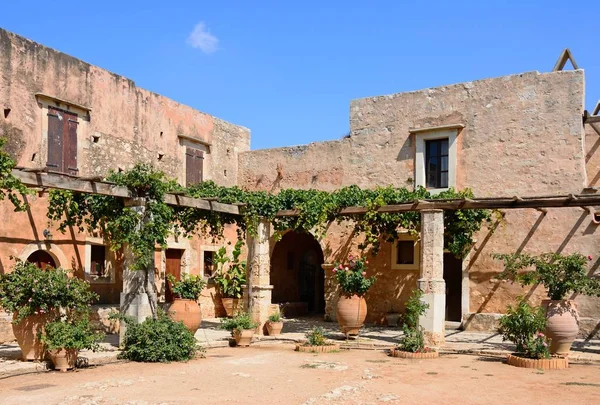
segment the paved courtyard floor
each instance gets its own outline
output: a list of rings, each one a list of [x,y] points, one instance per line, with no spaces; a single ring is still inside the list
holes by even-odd
[[[292,344],[253,345],[249,348],[217,348],[207,351],[206,358],[183,363],[159,364],[121,363],[88,368],[68,373],[38,373],[0,378],[0,404],[13,405],[32,404],[99,405],[129,404],[133,405],[182,404],[267,404],[305,405],[340,404],[545,404],[597,404],[600,393],[600,364],[575,364],[569,370],[547,371],[515,368],[494,357],[458,355],[444,355],[437,359],[416,361],[388,357],[382,350],[343,350],[337,353],[313,354],[295,352]]]

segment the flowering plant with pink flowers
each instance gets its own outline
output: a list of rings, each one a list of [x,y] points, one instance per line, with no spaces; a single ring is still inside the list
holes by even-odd
[[[336,263],[333,272],[336,279],[345,296],[349,297],[353,295],[363,296],[375,282],[375,276],[367,277],[367,269],[368,261],[364,258],[349,255],[346,263]]]
[[[537,359],[545,359],[550,358],[550,352],[549,348],[550,344],[550,340],[544,333],[540,332],[530,337],[526,344],[525,353],[526,357]]]
[[[90,304],[97,299],[97,295],[91,291],[87,282],[71,275],[68,270],[50,268],[42,269],[31,263],[19,261],[15,265],[10,273],[0,274],[0,308],[15,315],[13,322],[18,323],[27,316],[51,313],[59,315],[58,310],[63,309],[69,313],[84,312],[88,310]]]

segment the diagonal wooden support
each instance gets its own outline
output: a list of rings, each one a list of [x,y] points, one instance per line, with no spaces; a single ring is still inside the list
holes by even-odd
[[[565,66],[567,61],[570,61],[572,65],[575,70],[579,69],[577,64],[569,48],[565,48],[562,52],[555,65],[552,71],[562,71]]]

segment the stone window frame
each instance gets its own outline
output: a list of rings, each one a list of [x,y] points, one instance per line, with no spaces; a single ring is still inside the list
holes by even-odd
[[[426,141],[444,139],[448,139],[448,187],[444,188],[427,188],[427,190],[434,194],[448,190],[450,188],[456,188],[457,149],[457,137],[460,130],[465,126],[459,125],[445,126],[420,129],[415,129],[410,131],[415,137],[415,188],[419,186],[426,187],[426,170],[425,166],[426,152]]]
[[[84,273],[85,280],[92,284],[110,284],[115,283],[116,277],[116,258],[114,254],[105,243],[103,239],[98,237],[86,237],[85,242],[84,254],[85,258]],[[105,265],[110,275],[110,279],[104,280],[98,280],[93,278],[91,274],[91,259],[92,247],[93,245],[105,247]]]
[[[420,249],[421,251],[420,241],[418,237],[407,234],[400,234],[397,240],[394,241],[392,245],[391,258],[391,269],[396,270],[420,270]],[[397,247],[398,241],[414,241],[413,252],[414,262],[411,264],[397,264]]]

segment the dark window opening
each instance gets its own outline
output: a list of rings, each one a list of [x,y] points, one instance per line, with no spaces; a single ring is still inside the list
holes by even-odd
[[[214,252],[212,251],[204,251],[204,276],[209,278],[214,276]]]
[[[39,250],[34,252],[27,258],[27,262],[35,264],[38,268],[42,269],[51,268],[56,268],[56,263],[53,257],[47,252],[43,250]]]
[[[106,247],[102,245],[91,245],[90,272],[89,276],[92,280],[97,281],[103,281],[110,280],[110,275],[107,268],[106,263]]]
[[[398,241],[396,248],[397,249],[396,264],[414,264],[414,241]]]
[[[447,138],[443,139],[426,141],[426,155],[425,159],[426,183],[426,188],[447,188],[448,186],[449,142]]]

